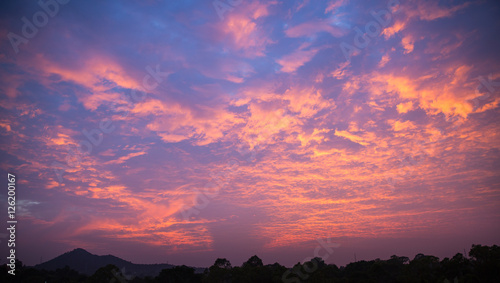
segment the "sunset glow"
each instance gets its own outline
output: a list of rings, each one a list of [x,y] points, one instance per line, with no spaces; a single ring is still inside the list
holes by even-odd
[[[210,266],[217,257],[226,257],[236,266],[257,253],[266,264],[277,262],[289,266],[313,255],[318,238],[334,241],[338,246],[326,262],[342,265],[357,259],[389,258],[393,254],[410,256],[426,251],[440,257],[451,256],[476,244],[500,244],[500,58],[499,54],[500,4],[496,1],[348,1],[66,1],[54,2],[45,25],[34,14],[45,9],[35,2],[3,1],[0,24],[0,150],[2,174],[17,174],[18,257],[29,265],[79,247],[97,254],[112,254],[137,263],[164,263]],[[6,189],[2,195],[2,211],[7,211]],[[37,31],[27,28],[23,16]]]

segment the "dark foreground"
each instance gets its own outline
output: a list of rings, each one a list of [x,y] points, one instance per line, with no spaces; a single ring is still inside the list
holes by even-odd
[[[452,283],[459,282],[500,282],[500,246],[489,246],[473,245],[467,257],[459,253],[453,257],[440,260],[434,256],[419,254],[412,260],[407,257],[393,256],[387,260],[358,261],[339,268],[335,265],[325,264],[321,258],[316,258],[302,264],[298,263],[291,270],[277,263],[264,265],[257,256],[253,256],[240,267],[232,267],[229,261],[225,259],[217,259],[214,264],[202,273],[196,273],[194,268],[183,266],[176,266],[168,269],[164,269],[155,277],[149,276],[141,277],[132,275],[111,264],[100,268],[90,276],[79,273],[67,267],[49,271],[32,267],[22,266],[22,262],[16,262],[16,276],[8,275],[9,268],[5,265],[1,266],[0,282],[61,282],[68,283],[72,282],[113,283],[136,282],[216,282],[253,283],[279,282],[288,283],[313,282],[382,282],[386,283],[395,282],[448,282]]]

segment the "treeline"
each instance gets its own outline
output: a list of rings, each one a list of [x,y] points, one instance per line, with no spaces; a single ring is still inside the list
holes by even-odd
[[[200,282],[207,283],[231,282],[238,283],[258,283],[275,282],[290,283],[313,282],[382,282],[386,283],[395,282],[424,283],[422,282],[456,283],[467,282],[496,283],[500,282],[500,246],[491,246],[473,245],[469,253],[468,258],[459,253],[452,257],[441,260],[434,256],[419,254],[412,260],[407,257],[393,256],[387,260],[358,261],[339,268],[333,264],[327,264],[320,258],[315,258],[302,264],[298,263],[289,269],[277,263],[265,265],[259,257],[253,256],[241,266],[233,267],[228,260],[220,258],[202,274],[196,274],[194,268],[180,265],[170,269],[164,269],[157,277],[134,277],[124,272],[114,265],[110,265],[100,268],[91,277],[81,274],[67,267],[53,271],[40,270],[30,267],[24,266],[19,262],[16,276],[9,275],[7,265],[2,266],[2,274],[0,282],[59,282],[63,283],[80,282],[102,283],[146,282],[151,283],[155,282],[190,283]]]

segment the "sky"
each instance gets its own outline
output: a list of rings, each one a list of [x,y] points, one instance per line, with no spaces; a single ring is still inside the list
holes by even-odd
[[[98,255],[111,254],[136,263],[167,263],[209,267],[220,256],[239,266],[256,253],[266,265],[276,262],[288,266],[320,254],[326,262],[341,265],[357,260],[387,259],[392,255],[414,257],[418,252],[448,258],[477,244],[500,244],[500,108],[499,1],[394,1],[259,1],[253,0],[187,1],[42,1],[2,1],[0,14],[0,165],[5,184],[8,172],[16,175],[16,256],[30,266],[79,247]],[[7,220],[7,184],[1,193],[2,221]],[[7,256],[7,233],[0,233],[0,251]]]

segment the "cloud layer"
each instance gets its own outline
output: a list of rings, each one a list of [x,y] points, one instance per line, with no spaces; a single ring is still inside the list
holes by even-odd
[[[440,3],[420,0],[371,3],[367,1],[247,1],[227,6],[222,18],[210,1],[72,2],[61,6],[32,37],[22,18],[37,22],[33,15],[44,8],[34,3],[4,3],[0,23],[1,170],[15,173],[19,181],[18,217],[24,228],[19,231],[22,242],[21,255],[29,265],[36,263],[41,255],[53,256],[78,246],[100,254],[113,254],[141,262],[163,262],[176,257],[175,264],[210,265],[216,257],[226,256],[238,263],[259,252],[267,260],[292,264],[304,257],[290,259],[288,249],[307,246],[316,239],[337,238],[349,253],[357,239],[450,239],[442,253],[454,253],[473,243],[489,244],[500,236],[499,113],[500,78],[497,34],[500,27],[496,19],[500,6],[491,2]],[[332,261],[340,265],[352,260],[338,256]],[[399,252],[386,244],[378,253]],[[301,251],[309,257],[314,249]],[[12,41],[13,34],[25,40]]]

